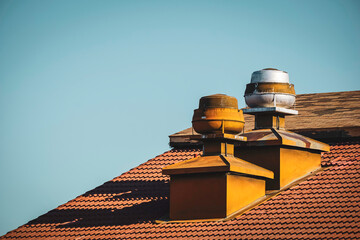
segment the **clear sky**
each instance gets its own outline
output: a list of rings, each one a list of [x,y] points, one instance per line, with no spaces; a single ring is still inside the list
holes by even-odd
[[[272,67],[288,71],[297,93],[332,92],[337,91],[360,90],[360,1],[341,0],[279,1],[195,1],[173,0],[156,1],[64,0],[22,1],[0,0],[0,235],[21,225],[169,149],[167,136],[191,126],[191,118],[201,96],[217,93],[224,93],[238,98],[240,107],[244,107],[243,93],[253,71],[268,67]]]

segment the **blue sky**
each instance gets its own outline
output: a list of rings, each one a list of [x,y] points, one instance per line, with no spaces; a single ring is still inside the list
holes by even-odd
[[[201,96],[217,93],[224,93],[238,98],[240,107],[244,107],[243,94],[252,72],[267,67],[273,67],[288,71],[297,93],[306,93],[360,90],[360,2],[347,0],[276,1],[142,1],[46,0],[18,1],[0,0],[0,235],[21,225],[169,149],[168,135],[191,126],[191,118]]]

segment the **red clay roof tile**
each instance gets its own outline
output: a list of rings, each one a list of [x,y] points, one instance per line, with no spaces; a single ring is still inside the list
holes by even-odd
[[[175,149],[158,156],[110,181],[70,201],[5,235],[1,239],[162,239],[166,238],[181,239],[303,239],[353,239],[360,237],[360,142],[345,142],[331,145],[331,152],[323,154],[322,163],[324,170],[296,185],[232,220],[223,222],[203,222],[158,224],[154,221],[168,215],[169,178],[161,173],[163,166],[191,158],[202,152],[198,149]]]

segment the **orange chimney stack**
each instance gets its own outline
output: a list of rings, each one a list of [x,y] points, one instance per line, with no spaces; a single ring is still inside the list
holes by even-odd
[[[246,141],[246,137],[242,137],[235,135],[242,131],[244,124],[244,120],[242,111],[238,109],[238,104],[236,98],[221,94],[217,94],[200,98],[199,109],[194,110],[193,123],[194,130],[202,134],[202,140],[204,144],[202,156],[168,166],[162,169],[164,174],[170,175],[170,220],[216,219],[224,218],[244,207],[259,198],[265,195],[265,179],[269,179],[273,178],[273,172],[245,161],[234,156],[234,144]]]
[[[255,129],[240,135],[247,138],[247,141],[237,144],[235,155],[240,158],[273,171],[275,175],[274,179],[267,179],[266,190],[277,190],[304,176],[321,167],[321,152],[329,151],[329,145],[286,130],[285,129],[285,115],[298,115],[298,112],[293,107],[295,100],[295,94],[294,85],[289,83],[289,77],[287,72],[271,68],[253,72],[250,85],[248,83],[245,93],[245,101],[250,108],[244,109],[245,114],[255,115]]]

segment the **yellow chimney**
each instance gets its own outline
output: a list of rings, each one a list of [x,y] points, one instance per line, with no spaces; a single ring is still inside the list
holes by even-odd
[[[265,195],[265,179],[272,179],[274,175],[273,172],[243,160],[234,156],[234,145],[246,141],[246,137],[236,136],[242,131],[244,124],[244,120],[242,111],[238,109],[238,104],[236,98],[221,94],[216,94],[200,98],[199,109],[194,110],[193,123],[194,130],[202,134],[202,139],[204,144],[203,155],[192,159],[171,165],[163,168],[163,174],[170,175],[170,220],[220,219],[226,217],[249,204],[259,198]]]
[[[299,113],[292,108],[295,102],[295,93],[294,86],[289,83],[289,78],[288,73],[280,70],[270,68],[254,72],[252,75],[251,83],[247,85],[245,93],[245,101],[250,108],[244,109],[244,113],[255,115],[255,129],[240,135],[247,138],[247,142],[237,142],[235,150],[235,156],[270,170],[274,172],[274,179],[266,179],[266,190],[276,190],[281,188],[321,167],[321,153],[330,149],[328,145],[292,132],[285,130],[285,115],[297,115]]]

